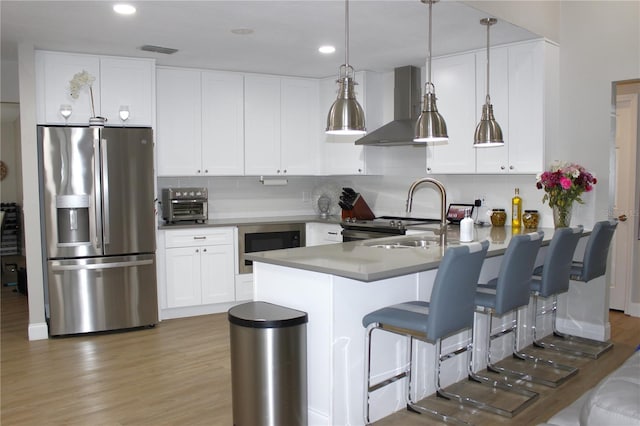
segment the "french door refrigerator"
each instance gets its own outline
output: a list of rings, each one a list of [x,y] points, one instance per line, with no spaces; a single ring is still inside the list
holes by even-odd
[[[62,335],[129,328],[153,325],[158,322],[158,312],[155,255],[155,230],[153,160],[153,137],[151,128],[99,128],[56,126],[38,126],[38,141],[40,172],[43,247],[46,266],[45,295],[50,335]]]

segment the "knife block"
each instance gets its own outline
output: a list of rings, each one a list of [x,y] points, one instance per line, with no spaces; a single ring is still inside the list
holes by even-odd
[[[362,220],[374,220],[375,216],[366,202],[362,197],[363,196],[358,196],[353,205],[353,210],[342,210],[342,219],[351,218]]]

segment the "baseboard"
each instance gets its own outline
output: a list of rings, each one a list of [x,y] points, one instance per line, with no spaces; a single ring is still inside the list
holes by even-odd
[[[640,317],[640,303],[632,303],[630,302],[627,307],[624,313],[635,317]]]
[[[206,315],[227,312],[231,307],[248,301],[244,301],[242,302],[232,302],[209,305],[205,305],[174,308],[165,308],[160,310],[160,321],[164,320],[188,317]]]
[[[30,323],[28,327],[28,336],[30,341],[37,340],[44,340],[49,338],[48,331],[48,327],[46,322],[41,323],[37,323],[33,324]]]
[[[561,318],[557,318],[556,321],[558,331],[572,335],[596,340],[601,341],[608,341],[611,336],[611,328],[609,320],[604,324],[596,324]]]

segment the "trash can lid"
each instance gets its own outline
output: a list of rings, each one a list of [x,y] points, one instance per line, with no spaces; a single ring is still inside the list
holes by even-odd
[[[265,302],[256,301],[258,302],[250,302],[233,307],[228,312],[228,318],[230,323],[241,326],[253,328],[276,328],[289,327],[304,324],[308,322],[308,316],[306,312],[301,311]]]

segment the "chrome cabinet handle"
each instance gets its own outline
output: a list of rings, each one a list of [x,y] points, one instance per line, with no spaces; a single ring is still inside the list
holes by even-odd
[[[511,165],[509,168],[511,170],[515,169],[513,168],[515,167]]]
[[[621,214],[623,215],[618,216],[618,220],[622,221],[620,222],[625,222],[627,220],[627,216],[625,214]]]
[[[501,166],[500,168],[501,170],[505,170],[505,166]]]

